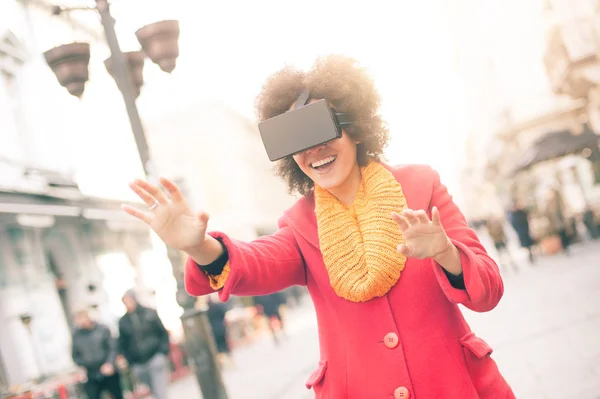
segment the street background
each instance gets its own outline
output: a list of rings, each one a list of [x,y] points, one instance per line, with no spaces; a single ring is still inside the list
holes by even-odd
[[[122,295],[133,288],[142,304],[155,309],[170,335],[170,397],[200,398],[200,387],[193,370],[203,370],[204,385],[218,385],[219,367],[231,398],[311,398],[303,383],[318,363],[317,331],[312,306],[304,290],[284,291],[285,335],[276,346],[256,298],[233,298],[225,314],[232,362],[212,352],[212,333],[202,315],[208,300],[192,298],[183,291],[184,254],[166,248],[149,229],[120,210],[123,203],[139,205],[127,184],[134,179],[167,176],[178,183],[193,208],[211,214],[210,228],[247,241],[276,232],[279,216],[297,200],[275,174],[262,146],[252,105],[265,79],[285,65],[308,69],[319,56],[336,53],[354,57],[372,76],[381,95],[381,115],[390,124],[391,140],[384,156],[389,164],[423,163],[436,169],[465,216],[503,268],[505,296],[496,310],[482,315],[464,311],[475,332],[491,344],[497,362],[519,398],[600,399],[600,146],[600,9],[596,0],[506,0],[501,2],[425,0],[417,2],[306,0],[301,5],[271,0],[244,2],[194,2],[183,0],[0,0],[0,347],[0,394],[14,398],[78,398],[84,376],[71,357],[74,312],[83,308],[118,337],[118,320],[125,312]],[[123,387],[128,399],[142,398],[148,393],[123,364]],[[505,240],[519,269],[515,270],[494,247]],[[533,242],[533,265],[517,236],[526,230]]]

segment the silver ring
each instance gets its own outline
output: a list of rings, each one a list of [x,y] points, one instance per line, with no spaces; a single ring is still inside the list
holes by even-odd
[[[157,201],[148,209],[151,211],[155,209],[159,204],[159,202]]]

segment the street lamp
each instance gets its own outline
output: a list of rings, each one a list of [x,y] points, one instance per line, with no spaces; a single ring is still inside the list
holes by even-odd
[[[71,43],[56,47],[45,52],[44,56],[48,65],[51,67],[61,85],[66,88],[71,95],[80,98],[83,93],[86,83],[89,77],[88,69],[88,65],[90,57],[90,47],[88,43]]]
[[[174,69],[176,65],[175,61],[179,55],[178,41],[179,35],[179,23],[175,20],[168,20],[154,23],[145,26],[136,31],[136,36],[142,47],[154,63],[158,65],[165,72],[171,73]]]
[[[136,103],[143,81],[142,69],[146,55],[164,71],[169,73],[174,70],[179,53],[178,43],[179,33],[179,23],[175,20],[160,21],[143,27],[135,33],[143,51],[122,52],[114,28],[115,21],[110,13],[110,6],[107,0],[96,0],[96,7],[62,8],[58,6],[53,7],[53,14],[57,15],[65,11],[78,10],[96,10],[100,15],[111,56],[105,63],[106,68],[113,77],[123,97],[138,150],[146,176],[150,180],[154,180],[157,175],[150,158],[148,146]],[[186,352],[193,363],[197,379],[204,398],[209,399],[227,399],[227,394],[216,358],[216,348],[205,309],[196,309],[194,299],[185,292],[183,270],[186,260],[180,251],[168,247],[168,255],[177,285],[176,301],[185,310],[181,318],[184,331]],[[80,98],[83,93],[88,77],[88,67],[90,55],[90,46],[86,43],[69,43],[44,52],[45,59],[61,84],[73,95]]]
[[[144,83],[143,76],[143,71],[144,63],[146,55],[143,51],[132,51],[123,53],[129,68],[130,73],[133,80],[134,88],[134,92],[135,98],[139,97],[142,87]],[[117,75],[114,70],[115,66],[114,65],[113,58],[111,57],[104,61],[105,67],[109,73],[113,76]]]

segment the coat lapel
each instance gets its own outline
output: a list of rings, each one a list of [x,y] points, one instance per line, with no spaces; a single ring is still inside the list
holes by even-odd
[[[284,212],[284,221],[295,231],[318,250],[320,249],[316,217],[314,210],[315,209],[314,196],[312,192],[300,198],[291,208]]]

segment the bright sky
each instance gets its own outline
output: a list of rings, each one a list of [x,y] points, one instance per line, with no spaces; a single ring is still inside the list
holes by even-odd
[[[169,111],[169,102],[158,102],[148,99],[164,85],[181,87],[181,96],[189,96],[189,101],[196,101],[195,97],[222,102],[252,118],[254,98],[266,77],[286,64],[308,68],[319,54],[340,53],[353,56],[370,69],[383,98],[383,114],[391,126],[392,140],[386,155],[391,163],[428,163],[438,169],[449,186],[455,186],[456,166],[455,159],[462,152],[464,136],[455,116],[460,103],[451,95],[460,84],[452,73],[449,37],[441,13],[440,0],[390,2],[378,0],[368,2],[332,0],[328,1],[306,0],[299,2],[283,2],[274,0],[197,2],[178,0],[115,0],[113,8],[122,45],[125,50],[136,49],[135,29],[156,20],[176,18],[181,24],[180,55],[177,67],[171,76],[152,72],[147,74],[145,90],[140,100],[146,114],[159,116]],[[154,113],[148,110],[153,104],[157,107]]]

